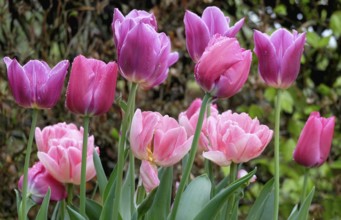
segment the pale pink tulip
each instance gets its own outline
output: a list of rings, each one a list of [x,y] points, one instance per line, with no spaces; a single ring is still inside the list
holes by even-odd
[[[142,181],[143,185],[147,192],[150,192],[160,184],[160,181],[158,177],[158,173],[157,166],[154,164],[148,161],[144,160],[142,160],[140,168],[140,174]]]
[[[45,127],[42,131],[40,128],[36,128],[35,135],[38,151],[38,157],[40,161],[45,167],[48,172],[57,180],[63,183],[70,183],[78,185],[80,184],[81,172],[81,164],[83,141],[83,128],[78,129],[76,125],[63,123],[59,123],[55,125]],[[87,156],[86,179],[88,181],[94,177],[96,173],[93,161],[93,151],[95,150],[99,153],[99,148],[94,146],[94,137],[90,135],[88,139]]]
[[[63,184],[52,177],[47,171],[41,162],[36,162],[28,171],[28,193],[33,201],[39,204],[41,204],[49,188],[51,192],[50,200],[55,201],[59,201],[65,199],[67,196],[66,188]],[[23,184],[23,176],[21,176],[19,180],[18,185],[19,190],[22,190]]]
[[[335,122],[335,118],[334,116],[327,118],[321,117],[319,112],[312,112],[309,117],[301,133],[298,141],[297,146],[293,154],[293,157],[296,162],[304,166],[309,167],[313,167],[322,165],[327,159],[329,155],[331,147],[334,132]]]
[[[237,178],[239,179],[247,175],[249,173],[245,170],[243,169],[240,169],[237,174]],[[255,182],[257,179],[256,175],[253,175],[249,181],[251,183]]]
[[[251,119],[248,114],[244,113],[239,114],[228,111],[216,117],[209,117],[207,120],[207,124],[204,131],[205,135],[208,137],[210,145],[208,147],[208,151],[203,153],[203,156],[221,166],[228,166],[231,162],[238,163],[243,163],[259,156],[263,151],[272,138],[273,131],[264,125],[260,125],[258,119]]]

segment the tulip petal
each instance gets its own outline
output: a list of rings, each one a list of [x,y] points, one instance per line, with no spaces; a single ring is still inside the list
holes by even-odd
[[[229,28],[224,34],[224,36],[229,37],[235,37],[244,24],[245,20],[245,18],[240,19],[236,24],[235,22],[235,25]]]
[[[205,23],[208,28],[209,31],[211,36],[212,36],[215,34],[220,34],[222,35],[227,32],[229,25],[227,22],[225,15],[223,13],[218,7],[213,6],[211,7],[207,7],[204,11],[202,15],[202,19]]]
[[[147,161],[143,160],[141,164],[140,171],[140,176],[142,180],[144,187],[148,193],[150,192],[160,184],[160,179],[159,181],[157,167]]]
[[[319,165],[320,165],[325,161],[326,161],[329,155],[332,143],[333,136],[334,132],[335,122],[335,118],[333,115],[332,117],[325,119],[326,118],[321,118],[325,123],[323,124],[323,128],[321,132],[320,147],[320,156]]]
[[[220,151],[209,151],[207,152],[203,152],[203,157],[210,160],[220,166],[229,166],[231,163],[231,161],[227,160],[227,159],[224,154]]]
[[[282,59],[287,49],[288,48],[292,45],[294,41],[293,36],[289,31],[283,28],[281,28],[272,33],[270,40],[275,47],[276,49],[276,53],[278,62],[280,62]]]

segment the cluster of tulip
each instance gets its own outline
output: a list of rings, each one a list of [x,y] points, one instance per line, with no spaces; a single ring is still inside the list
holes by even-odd
[[[46,217],[48,200],[61,201],[53,218],[98,219],[166,219],[207,219],[207,215],[219,219],[237,219],[239,197],[235,191],[254,179],[255,170],[249,173],[238,168],[238,164],[245,163],[259,156],[275,135],[275,179],[270,188],[274,196],[273,219],[278,219],[279,195],[279,131],[281,90],[290,87],[297,78],[305,42],[305,34],[291,33],[284,29],[278,29],[270,36],[258,31],[254,32],[255,53],[258,58],[260,76],[268,86],[277,88],[275,132],[245,113],[234,113],[229,110],[219,113],[212,100],[231,97],[241,90],[248,77],[252,59],[252,51],[241,48],[236,35],[245,22],[243,18],[233,26],[229,26],[229,20],[218,7],[207,7],[201,17],[187,10],[184,20],[187,50],[195,65],[194,74],[196,81],[205,92],[203,99],[195,99],[187,110],[179,114],[178,120],[155,112],[135,110],[135,97],[138,87],[147,90],[161,84],[167,77],[169,67],[178,60],[178,53],[172,52],[170,40],[165,33],[158,33],[157,21],[153,14],[142,11],[134,10],[125,16],[116,8],[114,12],[112,27],[118,60],[107,64],[99,60],[77,56],[73,61],[66,94],[66,108],[72,112],[84,116],[84,126],[79,129],[73,124],[60,123],[40,129],[35,127],[39,109],[52,108],[59,100],[69,65],[69,61],[61,61],[52,69],[43,61],[33,60],[22,66],[16,60],[5,57],[10,88],[16,101],[20,106],[33,109],[32,127],[26,153],[24,174],[19,180],[18,213],[20,219],[25,219],[32,202],[42,204],[38,215]],[[121,124],[117,164],[109,180],[105,176],[98,156],[99,148],[95,146],[94,137],[88,135],[90,117],[106,114],[113,104],[118,72],[131,83],[129,97],[123,109],[124,116]],[[317,112],[312,112],[299,138],[293,157],[296,162],[307,167],[319,166],[326,161],[330,150],[336,117],[324,118]],[[91,201],[86,197],[85,183],[97,175],[101,199],[98,203]],[[205,158],[205,175],[190,181],[190,174],[197,151]],[[211,162],[221,166],[230,166],[230,175],[222,181],[222,187],[215,186]],[[173,174],[172,166],[183,159],[183,171],[171,209]],[[39,161],[29,169],[29,163],[34,133]],[[135,157],[142,161],[139,175],[144,188],[135,187]],[[303,200],[291,215],[302,216],[306,211],[301,204],[307,201],[304,189]],[[73,185],[80,185],[79,207],[73,194]],[[123,182],[124,165],[129,154],[129,165]]]

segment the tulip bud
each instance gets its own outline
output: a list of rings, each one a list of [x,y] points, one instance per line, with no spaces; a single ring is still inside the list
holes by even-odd
[[[57,104],[61,94],[63,85],[69,64],[69,61],[65,60],[58,63],[55,67],[51,69],[48,64],[43,61],[35,60],[31,60],[23,66],[20,65],[16,59],[11,60],[8,56],[3,59],[7,67],[8,78],[10,87],[15,100],[20,106],[27,108],[51,108]]]
[[[252,56],[251,52],[240,47],[238,42],[235,38],[231,38],[215,35],[210,41],[204,52],[195,67],[195,78],[197,82],[205,91],[218,98],[228,98],[236,94],[242,87],[246,81],[250,70]]]
[[[255,48],[254,50],[257,56],[259,61],[258,70],[263,80],[270,86],[277,88],[282,88],[284,89],[290,87],[296,79],[300,69],[300,63],[302,54],[304,49],[305,39],[305,33],[299,34],[294,30],[292,35],[290,32],[282,28],[277,30],[270,36],[255,30],[254,36]]]
[[[117,75],[118,68],[116,62],[110,62],[107,64],[102,61],[85,57],[79,54],[74,60],[72,66],[71,73],[68,85],[66,97],[66,105],[69,110],[77,114],[88,115],[100,115],[106,113],[110,108],[114,100],[115,94]]]
[[[322,165],[327,159],[331,148],[332,140],[334,131],[335,121],[335,117],[325,118],[320,116],[319,112],[312,112],[309,117],[301,133],[295,151],[294,149],[293,157],[295,161],[301,165],[308,167],[313,167]]]
[[[237,174],[237,178],[239,179],[247,175],[248,173],[246,170],[242,169],[240,169]],[[255,175],[253,175],[249,181],[251,183],[255,182],[257,180],[257,176]]]
[[[62,183],[53,178],[41,163],[38,162],[32,166],[28,171],[28,193],[34,202],[41,204],[49,188],[51,192],[50,200],[55,201],[59,201],[65,199],[67,196],[66,188]],[[19,190],[22,190],[23,184],[23,176],[21,176],[19,180],[18,185]]]

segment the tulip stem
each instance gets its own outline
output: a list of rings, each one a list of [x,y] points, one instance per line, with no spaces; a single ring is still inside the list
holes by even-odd
[[[80,214],[85,217],[86,215],[85,211],[86,207],[86,171],[87,153],[87,149],[88,135],[90,116],[86,115],[85,115],[83,123],[84,123],[83,140],[82,156],[81,167],[81,174],[80,193]]]
[[[234,214],[236,207],[236,198],[235,193],[231,193],[233,194],[229,197],[227,204],[227,214],[226,212],[227,219],[233,220],[235,218],[233,217],[237,217],[237,215],[235,216],[232,215]],[[236,180],[237,176],[238,164],[232,162],[230,166],[229,183],[230,184],[231,184]]]
[[[275,165],[275,196],[274,201],[274,218],[272,219],[276,220],[278,219],[279,211],[279,199],[280,179],[280,168],[279,164],[280,160],[279,153],[279,148],[280,128],[280,122],[281,102],[281,90],[279,89],[278,88],[277,93],[275,109],[275,143],[274,147]]]
[[[138,84],[134,83],[133,83],[131,87],[130,92],[128,97],[126,113],[125,111],[121,125],[120,132],[121,137],[119,138],[118,149],[117,173],[116,180],[115,196],[113,210],[113,218],[114,220],[118,220],[119,218],[119,207],[121,195],[122,179],[123,174],[124,158],[124,150],[126,141],[127,133],[130,127],[131,123],[132,115],[134,110],[136,93],[137,92]]]
[[[71,183],[67,184],[67,203],[68,205],[72,205],[73,197],[73,184],[69,184]]]
[[[27,216],[26,215],[27,192],[28,180],[28,171],[30,159],[30,157],[32,149],[33,140],[35,132],[36,122],[37,124],[38,111],[40,110],[36,109],[33,109],[32,116],[32,121],[29,135],[29,139],[27,145],[25,158],[24,169],[24,175],[22,192],[21,211],[21,216],[19,213],[19,219],[25,220]]]
[[[210,180],[212,185],[211,192],[211,196],[213,196],[215,194],[214,189],[216,188],[212,186],[216,185],[214,183],[213,171],[213,167],[212,162],[207,159],[204,160],[204,164],[205,174],[206,172],[209,179]]]
[[[306,195],[307,187],[307,183],[309,170],[308,168],[304,168],[304,175],[303,188],[300,201],[300,205],[299,207],[300,209],[305,199]]]
[[[198,120],[193,140],[190,151],[188,161],[187,159],[186,164],[184,170],[175,198],[172,211],[170,214],[169,219],[171,220],[175,220],[177,211],[179,205],[180,199],[188,180],[192,166],[194,161],[198,146],[199,140],[200,135],[202,127],[206,109],[206,106],[210,103],[212,96],[208,93],[206,93],[203,99],[201,106]]]

